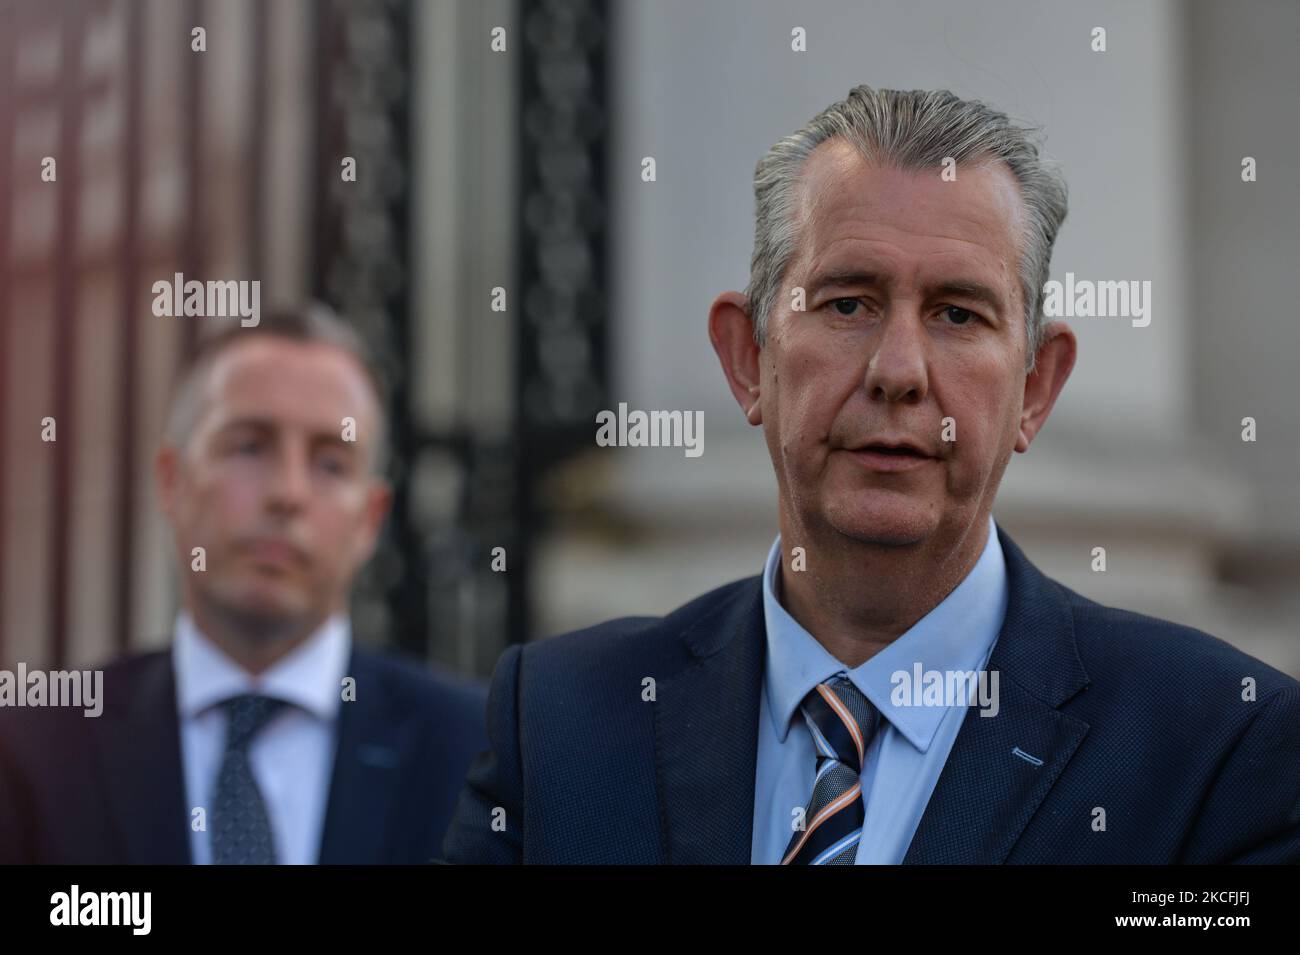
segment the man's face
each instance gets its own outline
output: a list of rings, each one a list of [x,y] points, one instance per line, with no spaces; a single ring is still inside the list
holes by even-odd
[[[369,467],[379,421],[375,398],[364,371],[351,355],[334,346],[267,336],[232,345],[216,355],[207,377],[196,427],[183,448],[164,447],[157,463],[164,510],[172,524],[190,598],[237,617],[271,623],[314,622],[345,606],[353,576],[372,553],[388,502],[388,489]],[[205,548],[206,570],[193,571],[191,551],[197,546]],[[356,420],[355,441],[344,440],[344,417]]]
[[[1026,331],[1018,275],[1022,204],[1013,176],[1002,166],[959,166],[956,181],[943,181],[939,169],[908,172],[871,166],[849,143],[830,141],[811,154],[802,181],[800,241],[769,319],[761,361],[761,417],[785,505],[794,509],[799,525],[814,531],[828,528],[862,542],[896,545],[961,538],[992,501],[1020,430],[1025,384]],[[876,442],[917,445],[927,457],[888,456],[866,450]],[[792,311],[792,290],[804,288],[806,311]],[[944,442],[945,417],[953,419],[953,442]]]

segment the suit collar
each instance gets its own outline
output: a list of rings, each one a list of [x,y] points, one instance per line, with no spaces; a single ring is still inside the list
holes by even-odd
[[[677,864],[749,864],[751,851],[757,734],[764,657],[763,618],[760,579],[756,577],[737,584],[717,608],[686,627],[681,636],[692,657],[683,669],[659,683],[654,711],[657,771],[667,862]]]
[[[110,815],[121,837],[124,858],[134,864],[190,864],[189,819],[183,776],[176,686],[170,653],[156,653],[105,674],[106,712],[93,722],[98,766]],[[342,703],[339,713],[337,746],[321,843],[320,862],[385,862],[394,834],[390,828],[393,805],[400,786],[394,778],[408,764],[418,722],[392,693],[376,657],[352,649],[347,674],[356,680],[356,701]]]
[[[953,590],[902,635],[862,664],[852,670],[835,658],[785,610],[776,596],[781,564],[780,536],[776,538],[765,567],[763,585],[767,653],[764,684],[769,714],[777,739],[783,743],[806,695],[818,684],[841,672],[848,677],[901,736],[920,752],[927,751],[948,711],[946,707],[897,704],[895,674],[912,674],[915,668],[943,673],[981,670],[986,662],[1005,617],[1007,598],[1006,564],[994,520],[987,520],[987,539],[979,558]]]
[[[1000,674],[1000,706],[996,716],[985,718],[977,707],[969,710],[903,862],[909,863],[997,864],[1004,862],[1028,823],[1089,730],[1087,722],[1061,712],[1059,707],[1088,685],[1089,680],[1078,654],[1071,612],[1061,587],[1037,570],[999,526],[998,531],[1007,566],[1009,589],[1008,612],[987,668]]]
[[[1000,673],[999,714],[985,718],[978,707],[970,708],[903,862],[908,863],[1002,863],[1088,731],[1088,723],[1059,711],[1059,707],[1089,684],[1074,638],[1073,616],[1061,588],[1035,568],[999,525],[996,530],[1007,566],[1008,609],[987,667]],[[751,857],[757,735],[765,651],[761,577],[735,583],[714,610],[678,626],[690,658],[683,668],[660,682],[653,717],[665,849],[668,862],[747,864]]]
[[[377,657],[352,649],[347,675],[355,681],[355,700],[342,702],[339,713],[337,747],[321,844],[319,863],[379,863],[387,861],[393,839],[400,835],[392,830],[393,807],[400,791],[402,767],[413,765],[417,721],[387,685],[382,666]]]
[[[1042,574],[999,525],[997,529],[1006,562],[1010,592],[1006,619],[989,665],[997,664],[1043,703],[1054,708],[1060,706],[1088,685],[1089,679],[1079,656],[1074,634],[1073,616],[1062,587]]]

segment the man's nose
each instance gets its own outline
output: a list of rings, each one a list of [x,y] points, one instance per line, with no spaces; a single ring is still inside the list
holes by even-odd
[[[306,455],[293,449],[285,449],[278,456],[271,480],[268,496],[268,503],[273,507],[288,509],[295,509],[304,505],[310,492],[310,466]]]
[[[864,379],[865,390],[871,399],[893,402],[905,400],[916,402],[924,397],[928,390],[927,363],[928,341],[921,316],[912,308],[892,309],[881,324],[875,347],[868,364]]]

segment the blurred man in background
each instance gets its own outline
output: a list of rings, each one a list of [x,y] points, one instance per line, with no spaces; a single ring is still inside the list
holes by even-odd
[[[172,528],[183,602],[170,649],[119,661],[104,672],[104,712],[94,720],[66,708],[0,712],[0,861],[55,863],[419,863],[435,857],[471,758],[485,746],[483,689],[353,646],[347,599],[355,576],[372,554],[391,499],[381,472],[386,452],[382,387],[363,346],[348,326],[319,306],[265,317],[256,327],[232,327],[206,340],[180,377],[155,469],[162,508]]]

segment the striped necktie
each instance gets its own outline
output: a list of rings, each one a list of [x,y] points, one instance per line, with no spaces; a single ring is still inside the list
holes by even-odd
[[[817,749],[816,775],[811,797],[805,811],[802,829],[794,831],[781,864],[853,865],[864,821],[864,806],[860,777],[867,748],[880,722],[880,713],[843,673],[814,688],[804,699],[801,710]]]

